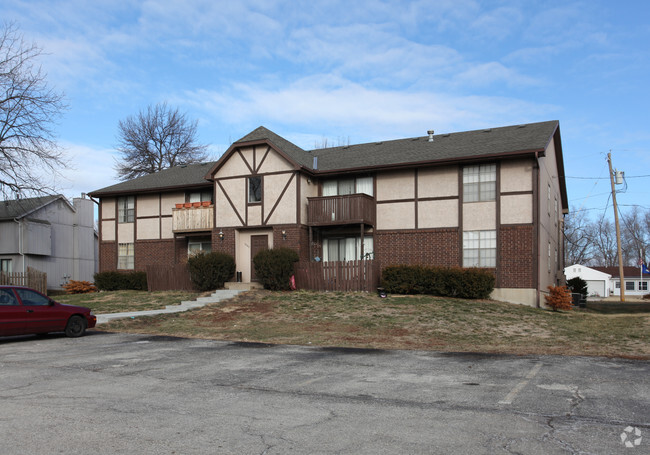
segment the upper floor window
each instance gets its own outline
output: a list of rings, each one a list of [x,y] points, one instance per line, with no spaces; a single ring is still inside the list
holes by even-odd
[[[189,196],[189,201],[190,203],[199,202],[205,202],[207,201],[212,202],[212,191],[210,190],[206,190],[198,192],[200,191],[190,193]]]
[[[130,223],[134,222],[135,206],[135,200],[134,196],[127,196],[118,198],[118,223]]]
[[[262,202],[262,178],[257,176],[253,177],[248,177],[248,202],[253,203]]]
[[[370,196],[374,196],[374,191],[373,178],[370,176],[365,176],[363,177],[354,177],[328,180],[323,181],[322,194],[324,196],[348,195],[353,194],[366,194]]]
[[[488,164],[484,165],[479,165],[467,166],[463,168],[463,202],[490,201],[495,200],[496,196],[496,164]]]
[[[0,272],[8,273],[12,273],[13,269],[12,268],[12,259],[1,259],[0,262]]]

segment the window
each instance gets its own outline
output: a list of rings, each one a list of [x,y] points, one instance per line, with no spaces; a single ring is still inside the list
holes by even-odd
[[[490,164],[488,165],[483,165],[467,166],[463,168],[463,202],[490,201],[495,200],[496,196],[496,164]]]
[[[626,291],[634,291],[635,289],[635,282],[633,281],[626,281],[625,284]]]
[[[324,239],[323,244],[323,261],[349,261],[361,259],[361,237],[346,237],[344,238],[332,238]],[[372,237],[364,237],[363,247],[364,253],[364,259],[372,259],[374,255],[374,243]]]
[[[555,199],[555,225],[557,225],[558,218],[558,202],[556,197]]]
[[[189,194],[189,202],[193,203],[196,202],[208,202],[206,201],[212,202],[212,191],[208,190],[204,190],[206,191],[197,192],[193,192]]]
[[[120,243],[118,249],[119,247],[118,256],[118,269],[130,270],[134,268],[134,243]]]
[[[620,287],[620,281],[617,281],[615,284],[615,288],[618,289],[620,289],[621,285]]]
[[[118,223],[130,223],[134,222],[135,204],[135,200],[134,196],[127,196],[118,198]]]
[[[639,290],[642,291],[647,291],[648,289],[648,282],[646,281],[643,281],[639,282]]]
[[[488,231],[469,231],[463,232],[463,267],[496,267],[496,230],[490,230]]]
[[[551,187],[549,183],[547,186],[547,213],[550,217],[551,196]]]
[[[206,240],[202,241],[190,241],[188,244],[188,256],[192,256],[201,252],[206,253],[211,253],[211,241]]]
[[[20,299],[24,305],[29,306],[48,306],[50,302],[49,298],[35,291],[28,289],[24,289],[16,288],[16,291]]]
[[[249,188],[248,201],[250,203],[256,203],[261,202],[262,198],[262,177],[249,177],[248,180],[249,183],[248,188]]]
[[[0,306],[5,306],[18,305],[18,303],[11,289],[0,289]]]
[[[369,176],[361,177],[352,178],[327,180],[323,182],[322,192],[323,196],[330,196],[356,194],[366,194],[370,196],[374,195],[373,177]]]
[[[12,273],[12,259],[1,259],[0,262],[0,272],[8,273]]]

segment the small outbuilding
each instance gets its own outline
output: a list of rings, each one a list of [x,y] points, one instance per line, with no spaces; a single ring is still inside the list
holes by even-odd
[[[564,268],[564,273],[567,280],[578,277],[586,281],[588,289],[588,296],[593,297],[609,297],[611,288],[610,283],[612,275],[599,270],[578,264],[575,264]]]

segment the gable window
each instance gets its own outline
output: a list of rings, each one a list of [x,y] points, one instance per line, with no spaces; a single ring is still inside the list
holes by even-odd
[[[135,200],[134,196],[127,196],[118,198],[118,223],[130,223],[134,222],[135,206]]]
[[[322,187],[322,196],[331,196],[357,194],[366,194],[370,196],[374,195],[373,177],[369,176],[362,177],[356,177],[325,180]]]
[[[488,164],[486,165],[481,165],[467,166],[463,168],[463,201],[468,202],[491,201],[496,199],[496,164]]]
[[[130,270],[134,269],[134,243],[120,243],[118,247],[118,269],[126,270]]]
[[[0,262],[0,272],[8,273],[12,273],[12,259],[1,259]]]
[[[463,232],[463,267],[496,267],[496,230],[488,230],[484,231],[469,231]]]
[[[262,178],[258,176],[253,177],[248,177],[248,202],[253,203],[262,202]]]
[[[328,238],[323,240],[323,261],[352,261],[361,259],[361,237],[342,237],[340,238]],[[374,243],[372,237],[364,237],[363,246],[363,259],[372,259],[374,256]]]

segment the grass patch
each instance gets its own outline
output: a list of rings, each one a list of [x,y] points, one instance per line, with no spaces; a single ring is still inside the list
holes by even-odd
[[[584,310],[557,312],[486,300],[480,301],[424,296],[392,296],[382,299],[373,294],[357,293],[276,292],[256,291],[241,295],[232,300],[184,313],[116,321],[101,326],[102,330],[266,343],[392,349],[410,349],[525,354],[594,355],[650,359],[650,312],[629,314],[605,314]]]
[[[108,313],[116,313],[132,311],[140,311],[158,309],[163,309],[168,305],[180,304],[181,301],[188,300],[193,300],[202,294],[182,291],[168,291],[152,292],[126,290],[122,291],[115,291],[84,294],[61,295],[53,298],[60,303],[83,306],[90,308],[97,314]]]

